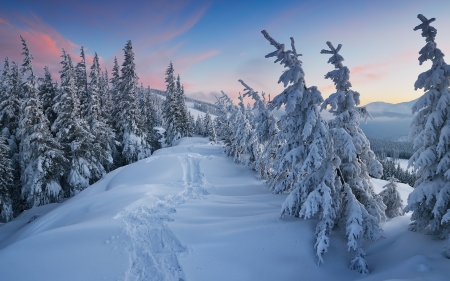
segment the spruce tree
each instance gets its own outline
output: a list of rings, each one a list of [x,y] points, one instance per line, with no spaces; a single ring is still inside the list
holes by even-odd
[[[9,147],[7,144],[5,139],[0,135],[0,216],[4,221],[8,221],[12,219],[14,214],[12,207],[12,202],[10,196],[10,191],[13,187],[13,181],[12,164],[9,153]]]
[[[101,73],[101,75],[99,83],[99,87],[100,107],[101,115],[103,119],[107,124],[111,125],[110,122],[110,117],[112,110],[112,106],[111,93],[109,85],[109,81],[107,69],[105,67],[105,71]]]
[[[50,132],[48,120],[44,114],[42,104],[38,96],[38,92],[37,78],[34,73],[32,63],[33,57],[29,51],[26,41],[21,37],[23,47],[24,63],[23,61],[21,72],[29,75],[26,81],[22,86],[24,99],[22,105],[18,133],[21,140],[19,153],[20,159],[22,190],[21,194],[26,203],[26,207],[29,208],[59,201],[63,196],[63,191],[60,182],[61,177],[63,173],[63,168],[66,160],[58,142],[56,142]]]
[[[420,51],[419,61],[420,65],[429,59],[432,64],[431,68],[419,75],[415,84],[415,89],[423,89],[425,92],[413,106],[412,111],[416,114],[412,122],[410,136],[414,141],[414,147],[416,151],[409,160],[409,165],[414,167],[417,177],[414,191],[408,196],[408,204],[404,211],[412,211],[411,221],[412,219],[411,229],[417,231],[424,231],[449,239],[446,248],[446,254],[450,258],[450,171],[450,94],[449,90],[450,82],[450,66],[444,62],[444,55],[435,42],[437,30],[429,24],[435,20],[435,18],[428,19],[419,13],[418,17],[422,23],[414,28],[414,30],[421,30],[427,44]]]
[[[170,146],[173,145],[174,142],[182,137],[181,133],[179,130],[179,124],[178,124],[180,113],[178,110],[177,104],[178,100],[176,80],[174,76],[174,69],[171,61],[165,73],[166,75],[165,81],[166,85],[166,98],[163,104],[163,111],[162,111],[164,122],[164,127],[165,131],[164,135],[165,139],[165,143]]]
[[[262,97],[242,80],[238,80],[245,88],[244,96],[250,96],[254,101],[253,109],[256,113],[253,119],[254,130],[253,131],[255,142],[253,146],[253,153],[255,156],[254,168],[260,179],[268,179],[273,162],[274,156],[279,145],[277,136],[279,132],[278,125],[278,119],[273,115],[266,102],[264,93],[262,93]]]
[[[321,94],[315,86],[307,88],[305,82],[303,69],[295,45],[294,40],[291,36],[291,50],[285,50],[283,45],[272,38],[266,31],[262,31],[263,35],[276,50],[265,57],[275,57],[286,69],[278,80],[283,83],[285,87],[284,91],[275,97],[272,102],[272,106],[278,108],[285,105],[285,113],[280,120],[280,131],[276,134],[277,141],[280,146],[276,154],[274,168],[271,182],[274,192],[291,191],[283,204],[281,213],[306,218],[317,216],[321,219],[316,227],[316,239],[315,246],[319,264],[323,262],[323,254],[328,250],[330,236],[333,228],[339,219],[339,214],[342,202],[340,196],[342,184],[336,172],[340,161],[339,157],[334,153],[333,140],[326,123],[320,114],[319,107],[323,100]]]
[[[116,128],[117,139],[121,144],[121,155],[123,160],[123,164],[129,164],[150,156],[151,152],[151,147],[148,141],[148,137],[143,127],[143,123],[140,117],[137,98],[137,88],[138,78],[134,61],[134,54],[131,41],[128,41],[124,49],[124,61],[122,65],[120,79],[114,90],[115,100],[117,102],[114,120]],[[113,76],[116,74],[113,71]]]
[[[4,88],[0,103],[0,114],[1,134],[7,141],[9,148],[10,158],[12,163],[13,175],[13,184],[9,193],[12,202],[14,217],[22,212],[24,207],[22,203],[21,194],[20,168],[19,157],[19,150],[20,140],[17,134],[19,123],[20,110],[22,99],[21,100],[22,82],[18,66],[14,61],[9,65],[9,70],[6,74],[4,70]]]
[[[387,185],[383,186],[384,189],[380,194],[386,207],[386,216],[389,218],[393,218],[397,216],[401,216],[404,214],[403,209],[403,202],[397,189],[397,182],[399,182],[399,180],[392,176],[387,179],[389,182]]]
[[[63,148],[64,154],[68,159],[68,164],[65,170],[64,181],[65,196],[69,197],[75,195],[99,179],[105,174],[105,170],[102,164],[102,159],[109,157],[104,152],[100,144],[95,141],[95,137],[91,132],[88,123],[80,117],[80,102],[78,96],[78,91],[75,72],[70,56],[63,50],[62,61],[63,68],[61,72],[61,87],[57,97],[55,99],[56,102],[53,107],[57,114],[57,118],[52,126],[52,130],[56,135],[57,139]]]
[[[321,54],[332,54],[328,62],[334,65],[335,70],[328,72],[324,77],[333,80],[337,91],[331,95],[322,103],[322,109],[326,109],[327,105],[331,106],[330,112],[334,115],[334,119],[329,121],[330,132],[334,142],[334,151],[341,161],[338,166],[343,185],[341,190],[343,206],[341,211],[343,215],[340,219],[340,224],[345,230],[348,240],[348,250],[353,253],[354,258],[351,262],[350,268],[361,273],[368,273],[368,267],[362,247],[364,240],[371,241],[377,240],[381,235],[382,230],[379,223],[386,218],[385,211],[386,207],[383,202],[381,196],[375,193],[369,175],[379,178],[382,174],[382,166],[376,159],[374,154],[370,148],[370,143],[359,126],[360,119],[367,119],[370,115],[364,107],[358,107],[360,94],[350,89],[351,85],[349,78],[350,70],[342,64],[343,58],[339,53],[341,45],[336,48],[328,41],[329,50],[322,50]]]
[[[195,125],[195,130],[196,134],[203,136],[205,130],[204,127],[203,119],[202,119],[201,115],[197,115],[197,117]]]
[[[52,79],[51,74],[47,66],[43,69],[45,70],[44,78],[38,78],[39,83],[40,81],[38,96],[42,104],[43,111],[49,122],[50,129],[57,116],[55,111],[53,109],[54,98],[56,97],[57,93],[57,85]]]
[[[80,112],[81,118],[85,118],[88,114],[89,95],[88,90],[87,71],[85,55],[83,46],[81,46],[81,50],[80,55],[81,60],[76,66],[75,70],[77,94],[79,98],[80,102]]]
[[[99,144],[103,150],[102,153],[104,156],[101,160],[101,162],[106,171],[112,171],[113,163],[112,155],[114,154],[113,150],[115,150],[115,135],[111,127],[108,125],[103,117],[100,105],[101,101],[101,76],[99,63],[97,53],[95,53],[89,77],[90,81],[88,87],[88,96],[85,119],[91,129],[91,133],[95,136],[95,143]]]

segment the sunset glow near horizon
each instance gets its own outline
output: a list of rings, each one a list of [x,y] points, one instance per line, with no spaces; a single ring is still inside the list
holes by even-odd
[[[421,1],[409,0],[387,1],[301,1],[287,0],[282,3],[275,1],[125,1],[10,1],[0,0],[0,60],[9,59],[21,64],[23,59],[20,35],[26,39],[30,50],[34,57],[33,63],[37,74],[42,76],[44,66],[49,66],[54,79],[59,80],[60,61],[63,48],[78,62],[81,46],[85,47],[88,70],[95,51],[100,57],[100,65],[111,73],[114,57],[122,64],[123,48],[127,40],[132,40],[138,75],[144,86],[165,90],[164,74],[169,62],[173,62],[176,74],[180,74],[187,96],[211,102],[223,91],[235,99],[243,89],[237,79],[242,79],[255,90],[275,96],[283,90],[283,85],[276,83],[284,68],[263,56],[275,50],[263,36],[260,30],[266,30],[274,39],[290,48],[290,37],[294,37],[297,51],[302,54],[303,67],[307,86],[317,86],[325,98],[335,91],[331,81],[324,79],[324,75],[334,67],[327,63],[329,55],[321,55],[320,50],[328,48],[324,42],[331,41],[335,46],[343,44],[340,54],[345,58],[344,64],[350,69],[352,89],[361,93],[361,104],[377,101],[397,103],[416,99],[424,93],[421,89],[414,91],[414,82],[419,74],[429,69],[430,62],[419,65],[418,52],[426,43],[420,32],[412,29],[420,23],[417,13],[437,20],[431,24],[438,30],[436,42],[445,55],[450,53],[450,1]]]

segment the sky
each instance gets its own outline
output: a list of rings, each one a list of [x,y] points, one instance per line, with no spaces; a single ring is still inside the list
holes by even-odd
[[[100,65],[110,73],[115,56],[122,64],[123,48],[128,40],[132,41],[138,76],[145,87],[165,90],[165,71],[172,60],[176,74],[180,75],[187,96],[211,102],[223,91],[235,100],[243,88],[237,80],[242,79],[255,90],[269,94],[273,97],[282,92],[284,85],[276,83],[284,70],[282,65],[272,63],[274,59],[264,57],[275,49],[261,34],[261,30],[266,30],[277,41],[290,47],[290,37],[294,37],[297,51],[302,54],[303,67],[307,86],[317,86],[325,99],[335,91],[332,81],[324,79],[325,74],[333,69],[333,65],[327,63],[329,55],[320,54],[321,50],[327,48],[326,41],[343,45],[340,53],[345,59],[344,63],[350,70],[350,80],[354,90],[361,94],[361,104],[379,101],[396,103],[413,100],[422,95],[424,91],[414,89],[414,83],[420,73],[430,69],[429,61],[419,66],[418,53],[425,43],[419,31],[413,31],[414,27],[422,22],[416,17],[420,13],[429,18],[436,17],[432,25],[439,30],[435,41],[444,54],[450,52],[450,1],[383,0],[325,1],[303,0],[266,1],[202,0],[141,1],[131,0],[125,1],[111,0],[106,1],[0,0],[0,61],[6,57],[22,64],[20,35],[26,39],[30,50],[34,57],[33,63],[37,74],[43,76],[43,67],[48,65],[54,79],[59,79],[60,61],[63,48],[78,62],[81,45],[85,48],[89,68],[95,51],[100,57]]]

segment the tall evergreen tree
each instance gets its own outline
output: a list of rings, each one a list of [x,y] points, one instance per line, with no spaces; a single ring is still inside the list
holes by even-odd
[[[244,96],[249,96],[255,101],[254,104],[253,109],[256,113],[253,119],[253,124],[254,128],[253,133],[255,142],[253,146],[253,154],[255,158],[254,168],[257,173],[259,178],[264,179],[268,179],[273,162],[274,156],[280,145],[276,136],[278,135],[279,131],[277,123],[278,123],[278,119],[273,115],[266,102],[264,93],[262,93],[262,97],[242,80],[238,80],[245,88]]]
[[[104,156],[101,160],[103,167],[108,171],[112,171],[113,163],[112,155],[114,154],[113,150],[115,150],[115,135],[111,127],[108,125],[103,117],[100,105],[101,101],[100,95],[102,94],[101,89],[102,85],[100,69],[97,53],[95,53],[89,77],[91,78],[88,87],[88,103],[86,109],[86,114],[84,118],[91,129],[91,133],[95,136],[95,142],[101,146]]]
[[[177,91],[176,80],[174,76],[174,69],[171,61],[165,73],[166,75],[165,81],[166,85],[166,98],[163,104],[163,110],[162,112],[164,121],[165,137],[165,143],[170,146],[174,143],[173,142],[181,138],[182,136],[179,130],[178,122],[180,114],[177,107]]]
[[[22,191],[22,197],[26,203],[26,207],[29,208],[59,201],[63,196],[63,192],[60,182],[63,170],[65,159],[59,145],[51,135],[49,127],[48,120],[44,114],[42,104],[38,96],[38,92],[37,78],[34,74],[32,63],[33,57],[29,51],[26,41],[21,37],[23,47],[24,63],[23,61],[21,72],[29,75],[25,83],[22,84],[24,99],[22,105],[18,133],[21,139],[20,148],[20,160]]]
[[[321,51],[322,54],[332,54],[328,62],[334,65],[335,70],[328,72],[324,77],[333,80],[337,92],[332,94],[322,103],[322,110],[330,104],[330,112],[334,115],[334,119],[329,121],[330,132],[333,136],[335,152],[342,162],[338,165],[343,185],[341,192],[343,205],[343,215],[339,224],[345,228],[348,241],[347,246],[354,256],[350,268],[362,273],[368,273],[368,266],[365,260],[365,254],[362,248],[364,240],[373,241],[378,239],[381,235],[381,228],[378,223],[386,219],[385,211],[386,207],[379,195],[375,193],[369,175],[379,178],[382,174],[382,166],[376,159],[374,154],[370,148],[370,143],[359,126],[360,118],[366,119],[370,116],[364,107],[358,107],[360,94],[350,89],[351,85],[349,78],[350,70],[342,64],[343,58],[339,53],[342,44],[335,48],[331,43],[326,42],[330,49]]]
[[[80,55],[81,60],[76,66],[75,70],[77,94],[79,98],[80,102],[80,113],[82,118],[86,118],[88,113],[89,95],[88,90],[87,71],[85,55],[83,46],[81,46],[81,50]]]
[[[105,170],[102,164],[102,159],[107,158],[100,144],[95,142],[95,136],[91,134],[89,126],[85,120],[80,117],[80,107],[76,82],[75,70],[70,57],[63,49],[62,62],[63,68],[61,72],[61,87],[57,97],[53,108],[57,113],[57,118],[52,126],[52,130],[63,147],[64,153],[68,159],[69,163],[65,171],[64,179],[65,195],[72,196],[78,193],[99,179],[105,174]]]
[[[128,41],[124,49],[124,61],[122,65],[120,80],[117,85],[115,96],[117,102],[117,106],[114,118],[114,122],[116,125],[116,132],[118,141],[122,144],[122,148],[121,152],[123,159],[123,164],[129,164],[150,156],[151,152],[151,147],[148,141],[148,137],[143,127],[143,123],[139,115],[139,110],[137,100],[137,89],[138,77],[135,70],[134,55],[131,41]],[[115,74],[113,70],[113,79]]]
[[[19,149],[20,140],[17,134],[19,124],[19,120],[21,103],[21,77],[18,66],[13,60],[9,66],[9,70],[6,74],[4,71],[4,90],[0,102],[0,113],[1,135],[7,140],[9,148],[10,158],[12,163],[13,175],[13,184],[10,191],[10,197],[12,201],[14,216],[18,215],[23,209],[20,190],[21,188],[20,174]]]
[[[412,122],[410,136],[414,141],[415,152],[409,161],[409,165],[414,167],[417,177],[414,191],[408,196],[408,204],[404,211],[413,211],[411,218],[414,222],[410,225],[412,230],[423,231],[449,239],[446,248],[446,254],[450,258],[450,240],[449,236],[450,228],[450,108],[450,66],[444,62],[444,55],[435,42],[437,30],[429,24],[435,20],[435,18],[428,19],[419,13],[418,17],[422,23],[414,28],[414,30],[421,30],[427,44],[420,50],[419,63],[421,64],[429,59],[432,63],[431,69],[420,74],[415,84],[415,89],[423,89],[425,92],[413,106],[412,111],[416,114]]]
[[[101,75],[99,83],[99,89],[100,107],[101,115],[103,119],[108,124],[110,124],[110,116],[112,112],[112,106],[111,93],[109,85],[109,81],[107,69],[105,67],[105,71],[101,73]]]
[[[43,107],[43,111],[49,122],[50,129],[57,116],[55,111],[53,109],[54,98],[56,97],[57,93],[57,85],[52,79],[51,74],[47,66],[43,69],[45,70],[44,78],[38,78],[40,84],[38,88],[39,89],[38,96],[41,102]]]
[[[12,204],[10,196],[10,191],[13,187],[13,180],[12,165],[9,153],[9,148],[7,144],[5,139],[0,135],[0,217],[5,221],[10,221],[13,217],[13,213]]]
[[[315,86],[307,88],[305,82],[303,69],[295,45],[294,40],[291,36],[291,50],[285,51],[284,46],[272,38],[266,31],[262,31],[263,35],[276,50],[265,57],[275,57],[286,69],[278,80],[283,83],[285,87],[284,91],[273,99],[272,106],[278,108],[285,105],[285,113],[280,120],[280,130],[277,134],[278,143],[280,147],[276,153],[272,185],[275,192],[291,191],[282,206],[282,214],[288,214],[305,218],[310,218],[318,215],[320,220],[316,227],[316,239],[315,246],[320,265],[323,261],[322,255],[327,252],[331,233],[338,220],[341,203],[340,195],[342,184],[336,172],[341,159],[334,153],[333,140],[328,130],[328,126],[320,114],[319,107],[323,100],[321,94]]]
[[[185,101],[184,88],[181,84],[180,76],[178,74],[177,78],[176,89],[177,98],[176,96],[176,105],[178,109],[179,115],[178,125],[181,136],[181,137],[185,137],[189,136],[189,119],[187,105],[186,107]]]

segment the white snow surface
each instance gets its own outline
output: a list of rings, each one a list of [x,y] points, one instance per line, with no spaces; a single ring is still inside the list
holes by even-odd
[[[314,248],[316,220],[305,220],[292,217],[279,218],[280,207],[287,195],[272,194],[264,182],[256,179],[254,172],[247,167],[233,163],[232,158],[224,156],[222,146],[210,144],[206,138],[183,138],[176,146],[159,150],[151,157],[118,169],[108,174],[100,181],[63,203],[46,205],[28,210],[12,221],[0,226],[0,280],[206,280],[419,280],[450,280],[449,260],[442,255],[443,241],[424,234],[407,231],[410,215],[392,219],[383,224],[384,234],[382,239],[364,246],[371,274],[362,275],[348,269],[351,257],[339,230],[332,235],[329,250],[324,257],[324,265],[318,266]],[[398,188],[405,203],[412,188],[398,183]],[[378,193],[387,182],[374,179],[373,183]]]

